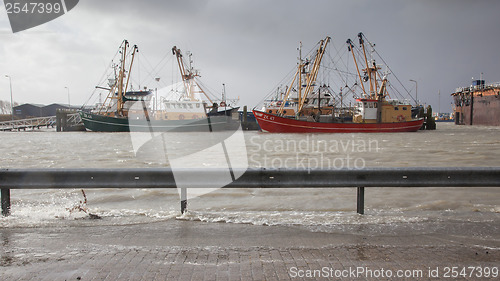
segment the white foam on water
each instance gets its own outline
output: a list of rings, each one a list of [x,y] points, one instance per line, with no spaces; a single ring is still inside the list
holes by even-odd
[[[353,212],[340,212],[286,211],[274,211],[270,212],[262,211],[247,211],[243,212],[233,211],[213,211],[209,212],[193,211],[189,211],[184,214],[176,218],[179,220],[200,221],[218,223],[229,223],[260,225],[303,226],[323,226],[349,224],[353,225],[360,224],[379,224],[421,222],[429,219],[425,217],[392,215],[383,215],[379,214],[373,215],[360,215]]]
[[[147,192],[136,190],[128,193],[105,190],[101,190],[101,192],[87,192],[88,204],[84,204],[84,198],[80,190],[24,190],[11,193],[12,199],[11,213],[10,216],[0,218],[0,227],[40,227],[86,225],[124,225],[134,223],[152,222],[162,220],[173,219],[179,212],[177,208],[139,208],[132,204],[134,195],[137,194],[145,200],[157,195],[155,191]],[[92,219],[90,214],[97,215],[101,219]],[[100,195],[104,196],[99,200],[94,200]],[[149,207],[145,203],[142,207]]]
[[[179,210],[161,210],[139,209],[112,209],[90,208],[88,212],[78,211],[71,211],[67,207],[59,205],[33,205],[31,206],[15,204],[10,216],[0,219],[0,227],[49,227],[62,226],[91,225],[122,225],[160,221],[173,219],[179,214]],[[89,214],[97,215],[100,219],[93,219]]]

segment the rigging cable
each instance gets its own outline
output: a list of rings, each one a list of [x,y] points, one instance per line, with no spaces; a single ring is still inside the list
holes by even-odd
[[[262,100],[260,100],[254,108],[254,109],[258,107],[258,106],[262,104],[272,96],[275,94],[275,89],[279,87],[279,85],[284,84],[285,79],[286,80],[290,77],[289,81],[291,82],[293,75],[291,75],[297,71],[297,63],[289,72],[286,76],[281,79],[272,89],[272,90],[267,93]],[[319,45],[321,41],[320,41],[314,45],[306,54],[305,57],[311,56],[314,50],[315,51]],[[292,87],[291,92],[293,89]]]
[[[112,69],[112,66],[116,58],[120,52],[120,47],[115,53],[112,60],[111,60],[109,64],[105,69],[105,70],[98,83],[98,85],[104,84],[103,83],[107,76],[108,77],[109,77],[108,72],[111,67]],[[90,96],[87,100],[82,106],[82,108],[88,105],[91,100],[94,96],[97,90],[98,89],[94,87],[94,88]],[[123,45],[123,42],[122,43]],[[121,48],[121,45],[120,46]]]
[[[399,79],[395,74],[390,68],[383,58],[382,57],[376,50],[377,49],[373,48],[373,44],[368,40],[364,34],[363,35],[363,36],[368,43],[372,48],[373,50],[382,61],[390,72],[391,72],[396,79],[411,98],[414,102],[418,102],[410,95],[410,93]]]

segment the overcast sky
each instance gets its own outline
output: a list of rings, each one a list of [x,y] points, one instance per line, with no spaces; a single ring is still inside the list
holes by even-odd
[[[418,99],[438,109],[438,91],[441,91],[441,112],[451,112],[451,94],[455,88],[470,85],[472,76],[477,80],[482,72],[487,83],[500,81],[499,29],[500,23],[500,1],[432,0],[427,1],[379,0],[336,1],[260,0],[188,0],[170,1],[160,0],[142,1],[130,0],[112,1],[82,0],[72,11],[48,23],[13,35],[3,4],[0,10],[0,100],[10,100],[8,74],[12,77],[14,101],[21,103],[68,103],[67,86],[72,104],[82,104],[87,101],[123,39],[139,46],[143,63],[155,66],[165,57],[166,64],[161,74],[148,74],[160,77],[164,86],[173,79],[171,47],[175,45],[184,52],[193,52],[195,67],[201,71],[203,83],[219,94],[225,82],[228,96],[240,98],[240,105],[256,106],[296,64],[298,44],[300,40],[307,51],[328,34],[337,45],[344,47],[347,38],[356,39],[357,32],[363,32],[409,90],[414,94],[416,85],[408,79],[418,80]],[[147,70],[141,70],[141,76],[148,76]],[[146,85],[153,88],[159,85]]]

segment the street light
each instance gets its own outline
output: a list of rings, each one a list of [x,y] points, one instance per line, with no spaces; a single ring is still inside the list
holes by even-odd
[[[155,87],[155,94],[154,109],[153,111],[156,112],[158,109],[158,95],[157,88],[159,87]],[[155,80],[157,82],[159,82],[161,78],[160,77],[156,77]]]
[[[416,105],[418,105],[418,84],[416,80],[411,79],[408,81],[415,82],[416,86],[416,93],[415,95]]]
[[[11,119],[14,120],[14,116],[13,103],[12,86],[11,77],[8,75],[6,75],[4,76],[9,78],[10,86],[10,90],[11,106]]]
[[[68,97],[68,107],[70,108],[71,107],[70,102],[70,95],[69,88],[68,87],[64,87],[67,89]]]

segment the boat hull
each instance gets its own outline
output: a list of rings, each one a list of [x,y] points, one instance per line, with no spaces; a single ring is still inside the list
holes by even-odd
[[[468,103],[463,102],[459,103],[455,100],[455,123],[459,125],[472,125],[495,126],[500,126],[500,94],[481,95],[474,92],[472,99],[470,94],[468,97],[469,101]]]
[[[298,120],[289,118],[281,117],[263,112],[254,110],[254,114],[262,130],[265,131],[275,133],[383,133],[406,132],[413,132],[418,130],[422,127],[424,120],[420,119],[405,122],[389,123],[332,123],[314,122]]]
[[[79,112],[86,129],[90,131],[101,132],[166,132],[170,131],[175,132],[208,132],[213,131],[236,130],[240,123],[236,120],[232,120],[231,116],[218,115],[220,116],[212,116],[203,119],[189,120],[153,120],[147,121],[142,119],[134,120],[123,117],[114,117],[84,112]]]

